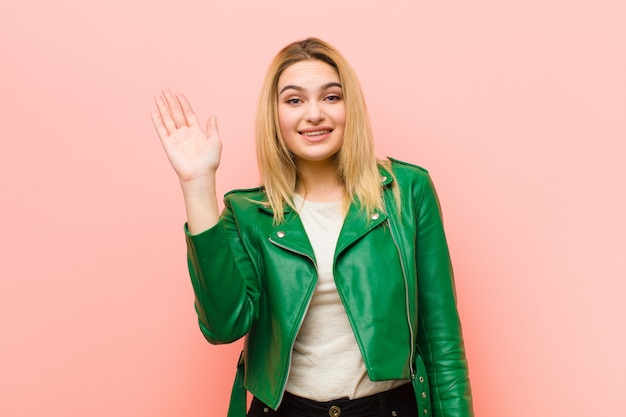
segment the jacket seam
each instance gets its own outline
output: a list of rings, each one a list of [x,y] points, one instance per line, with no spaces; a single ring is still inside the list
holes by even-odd
[[[439,391],[439,377],[438,373],[433,365],[434,361],[431,341],[428,332],[426,328],[423,313],[422,315],[423,308],[422,304],[417,301],[418,320],[421,326],[425,341],[428,347],[428,357],[431,365],[430,367],[432,374],[432,382],[429,388],[430,390],[431,402],[433,398],[432,392],[436,390],[436,396],[438,407],[443,413],[443,405]],[[422,185],[417,203],[417,207],[422,207],[424,200],[424,195],[428,184],[422,184]],[[430,182],[430,174],[426,171],[424,171],[426,178],[426,182]],[[416,271],[417,280],[416,287],[419,295],[419,278]],[[417,224],[419,228],[419,214],[418,212]],[[419,230],[416,236],[418,239]]]

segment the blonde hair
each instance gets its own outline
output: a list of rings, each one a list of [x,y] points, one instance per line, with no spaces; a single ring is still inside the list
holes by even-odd
[[[363,95],[355,73],[347,61],[337,50],[327,43],[317,38],[309,38],[287,45],[275,56],[267,72],[260,96],[256,120],[257,155],[262,185],[265,189],[269,207],[273,210],[275,223],[280,223],[284,218],[283,210],[286,203],[293,208],[293,196],[297,178],[297,168],[293,156],[285,144],[280,131],[278,117],[278,80],[286,68],[298,62],[308,60],[317,60],[327,63],[337,71],[341,83],[346,110],[346,119],[342,146],[338,154],[338,175],[345,185],[347,202],[358,201],[367,214],[371,214],[377,209],[383,210],[380,175],[378,170],[372,131]]]

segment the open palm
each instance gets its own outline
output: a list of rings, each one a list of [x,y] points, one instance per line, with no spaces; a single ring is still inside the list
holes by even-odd
[[[152,110],[152,119],[156,130],[170,162],[177,174],[181,182],[192,181],[200,177],[213,174],[219,165],[222,146],[217,127],[216,121],[213,116],[208,119],[205,131],[200,124],[188,101],[182,94],[164,90],[163,95],[156,98],[156,108]]]

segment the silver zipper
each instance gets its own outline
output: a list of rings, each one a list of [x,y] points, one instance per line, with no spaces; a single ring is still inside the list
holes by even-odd
[[[298,331],[296,331],[294,339],[292,340],[291,347],[289,350],[288,363],[287,373],[285,374],[280,392],[280,398],[279,396],[278,406],[281,403],[284,396],[286,385],[290,371],[291,365],[292,354],[296,339],[311,302],[312,298],[312,292],[308,299],[306,307],[300,319],[297,327]],[[305,257],[309,259],[313,264],[317,273],[316,277],[314,281],[313,290],[317,283],[317,275],[319,275],[318,269],[315,260],[305,253],[299,252],[283,245],[277,242],[270,237],[269,236],[269,241],[273,244],[279,247],[288,251]]]
[[[399,247],[390,219],[388,217],[387,221],[391,234],[391,236],[399,256],[405,288],[405,292],[406,298],[405,303],[406,307],[407,319],[408,324],[410,333],[410,364],[409,362],[410,370],[410,375],[412,380],[415,379],[415,371],[413,365],[415,352],[413,327],[411,319],[410,304],[410,298],[408,282],[405,266],[402,254]]]

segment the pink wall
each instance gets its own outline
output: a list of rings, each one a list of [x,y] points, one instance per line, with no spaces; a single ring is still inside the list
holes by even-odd
[[[4,0],[0,6],[0,157],[2,204],[0,251],[0,416],[41,416],[221,416],[225,411],[239,346],[213,347],[204,342],[197,328],[184,258],[183,209],[177,183],[150,124],[150,101],[163,85],[185,91],[202,118],[216,112],[225,146],[219,191],[257,183],[251,125],[261,79],[272,55],[286,43],[312,34],[328,40],[346,53],[360,75],[372,115],[380,156],[390,155],[428,167],[439,187],[456,271],[460,308],[465,328],[477,414],[482,417],[626,415],[626,333],[626,271],[626,5],[618,0],[576,1],[545,0],[409,2],[318,1],[306,2],[111,0],[107,2]]]

